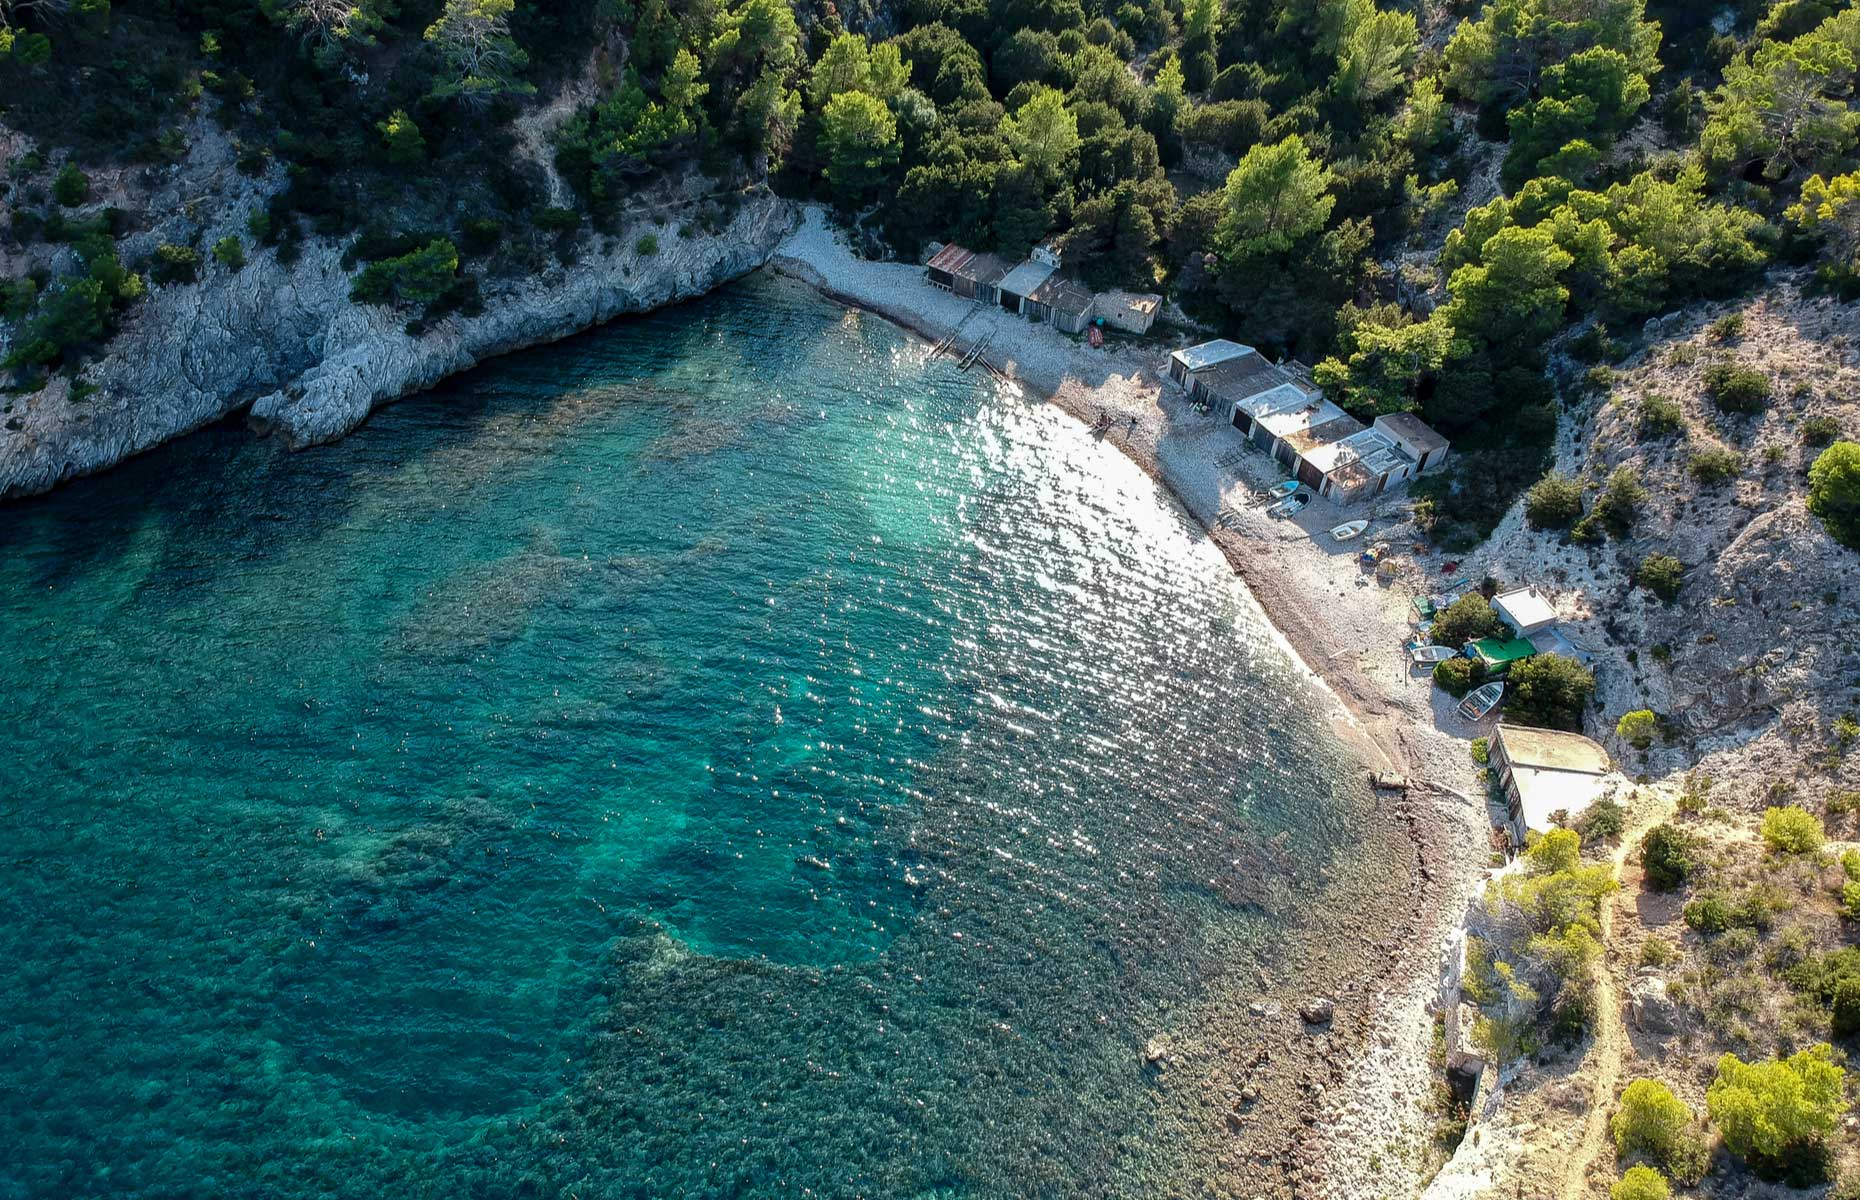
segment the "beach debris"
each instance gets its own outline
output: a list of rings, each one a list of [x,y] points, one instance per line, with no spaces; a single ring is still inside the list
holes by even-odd
[[[1335,1006],[1331,999],[1324,997],[1315,997],[1304,1002],[1300,1008],[1300,1015],[1306,1024],[1316,1026],[1328,1025],[1334,1020]]]
[[[1409,782],[1404,775],[1391,771],[1377,771],[1372,773],[1370,777],[1372,786],[1378,789],[1405,792],[1409,786]]]

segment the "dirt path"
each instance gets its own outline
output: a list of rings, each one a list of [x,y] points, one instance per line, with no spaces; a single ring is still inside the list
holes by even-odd
[[[1604,961],[1597,980],[1597,1025],[1594,1042],[1582,1069],[1590,1074],[1590,1092],[1580,1139],[1568,1158],[1559,1195],[1570,1199],[1588,1194],[1587,1178],[1598,1158],[1612,1146],[1608,1118],[1620,1080],[1627,1038],[1616,971],[1627,967],[1610,955],[1615,912],[1625,895],[1618,891],[1603,904],[1600,916]],[[1653,826],[1670,817],[1675,802],[1664,793],[1642,793],[1646,807],[1623,833],[1619,846],[1612,857],[1612,877],[1618,884],[1628,856]]]

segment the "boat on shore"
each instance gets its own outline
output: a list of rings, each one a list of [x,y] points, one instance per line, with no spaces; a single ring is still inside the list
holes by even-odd
[[[1449,647],[1435,644],[1426,644],[1413,647],[1410,652],[1411,659],[1418,664],[1430,664],[1442,662],[1457,656],[1458,652]]]
[[[1304,509],[1309,502],[1309,497],[1303,494],[1299,494],[1277,502],[1266,510],[1268,516],[1276,518],[1288,518],[1296,515]]]
[[[1493,682],[1481,686],[1466,695],[1459,704],[1457,711],[1460,716],[1470,721],[1481,720],[1496,708],[1503,695],[1505,685],[1501,682]]]
[[[1368,528],[1368,521],[1364,519],[1357,519],[1340,525],[1329,530],[1330,536],[1335,540],[1340,542],[1351,540],[1361,535]]]

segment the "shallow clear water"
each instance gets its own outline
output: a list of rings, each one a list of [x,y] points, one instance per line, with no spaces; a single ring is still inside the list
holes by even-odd
[[[1207,542],[1139,470],[1054,408],[995,391],[892,327],[760,277],[690,305],[507,360],[381,414],[341,445],[287,457],[233,429],[212,430],[43,500],[0,509],[0,814],[7,844],[0,893],[0,1195],[685,1196],[1143,1195],[1181,1183],[1180,1133],[1137,1054],[1152,1031],[1224,1003],[1331,878],[1331,848],[1370,802],[1328,732],[1331,714]]]

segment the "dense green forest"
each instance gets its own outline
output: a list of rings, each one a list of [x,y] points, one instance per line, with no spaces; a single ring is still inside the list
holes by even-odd
[[[1425,514],[1448,545],[1476,541],[1546,465],[1559,402],[1578,402],[1652,315],[1750,288],[1771,264],[1815,265],[1821,287],[1851,293],[1860,238],[1855,87],[1860,15],[1842,0],[1749,0],[1719,9],[1678,0],[1493,0],[1484,4],[1334,0],[851,0],[268,0],[0,0],[0,118],[39,147],[9,164],[10,241],[69,243],[80,269],[2,281],[0,311],[14,330],[8,364],[20,380],[76,362],[148,288],[300,250],[307,236],[345,239],[358,302],[401,306],[414,324],[480,305],[480,280],[576,256],[585,232],[620,228],[632,197],[653,179],[696,170],[728,189],[764,178],[781,193],[830,200],[876,244],[905,257],[940,239],[1016,254],[1051,237],[1088,282],[1168,290],[1191,314],[1242,340],[1314,363],[1318,381],[1358,415],[1413,408],[1456,440],[1458,467],[1424,493]],[[115,245],[144,216],[97,204],[86,173],[101,165],[181,161],[202,120],[218,121],[237,146],[240,170],[283,181],[238,237],[121,262]],[[540,164],[519,153],[512,121],[572,85],[580,106],[553,131],[552,160],[573,201],[553,203]],[[1591,369],[1556,384],[1548,370],[1557,346]]]

